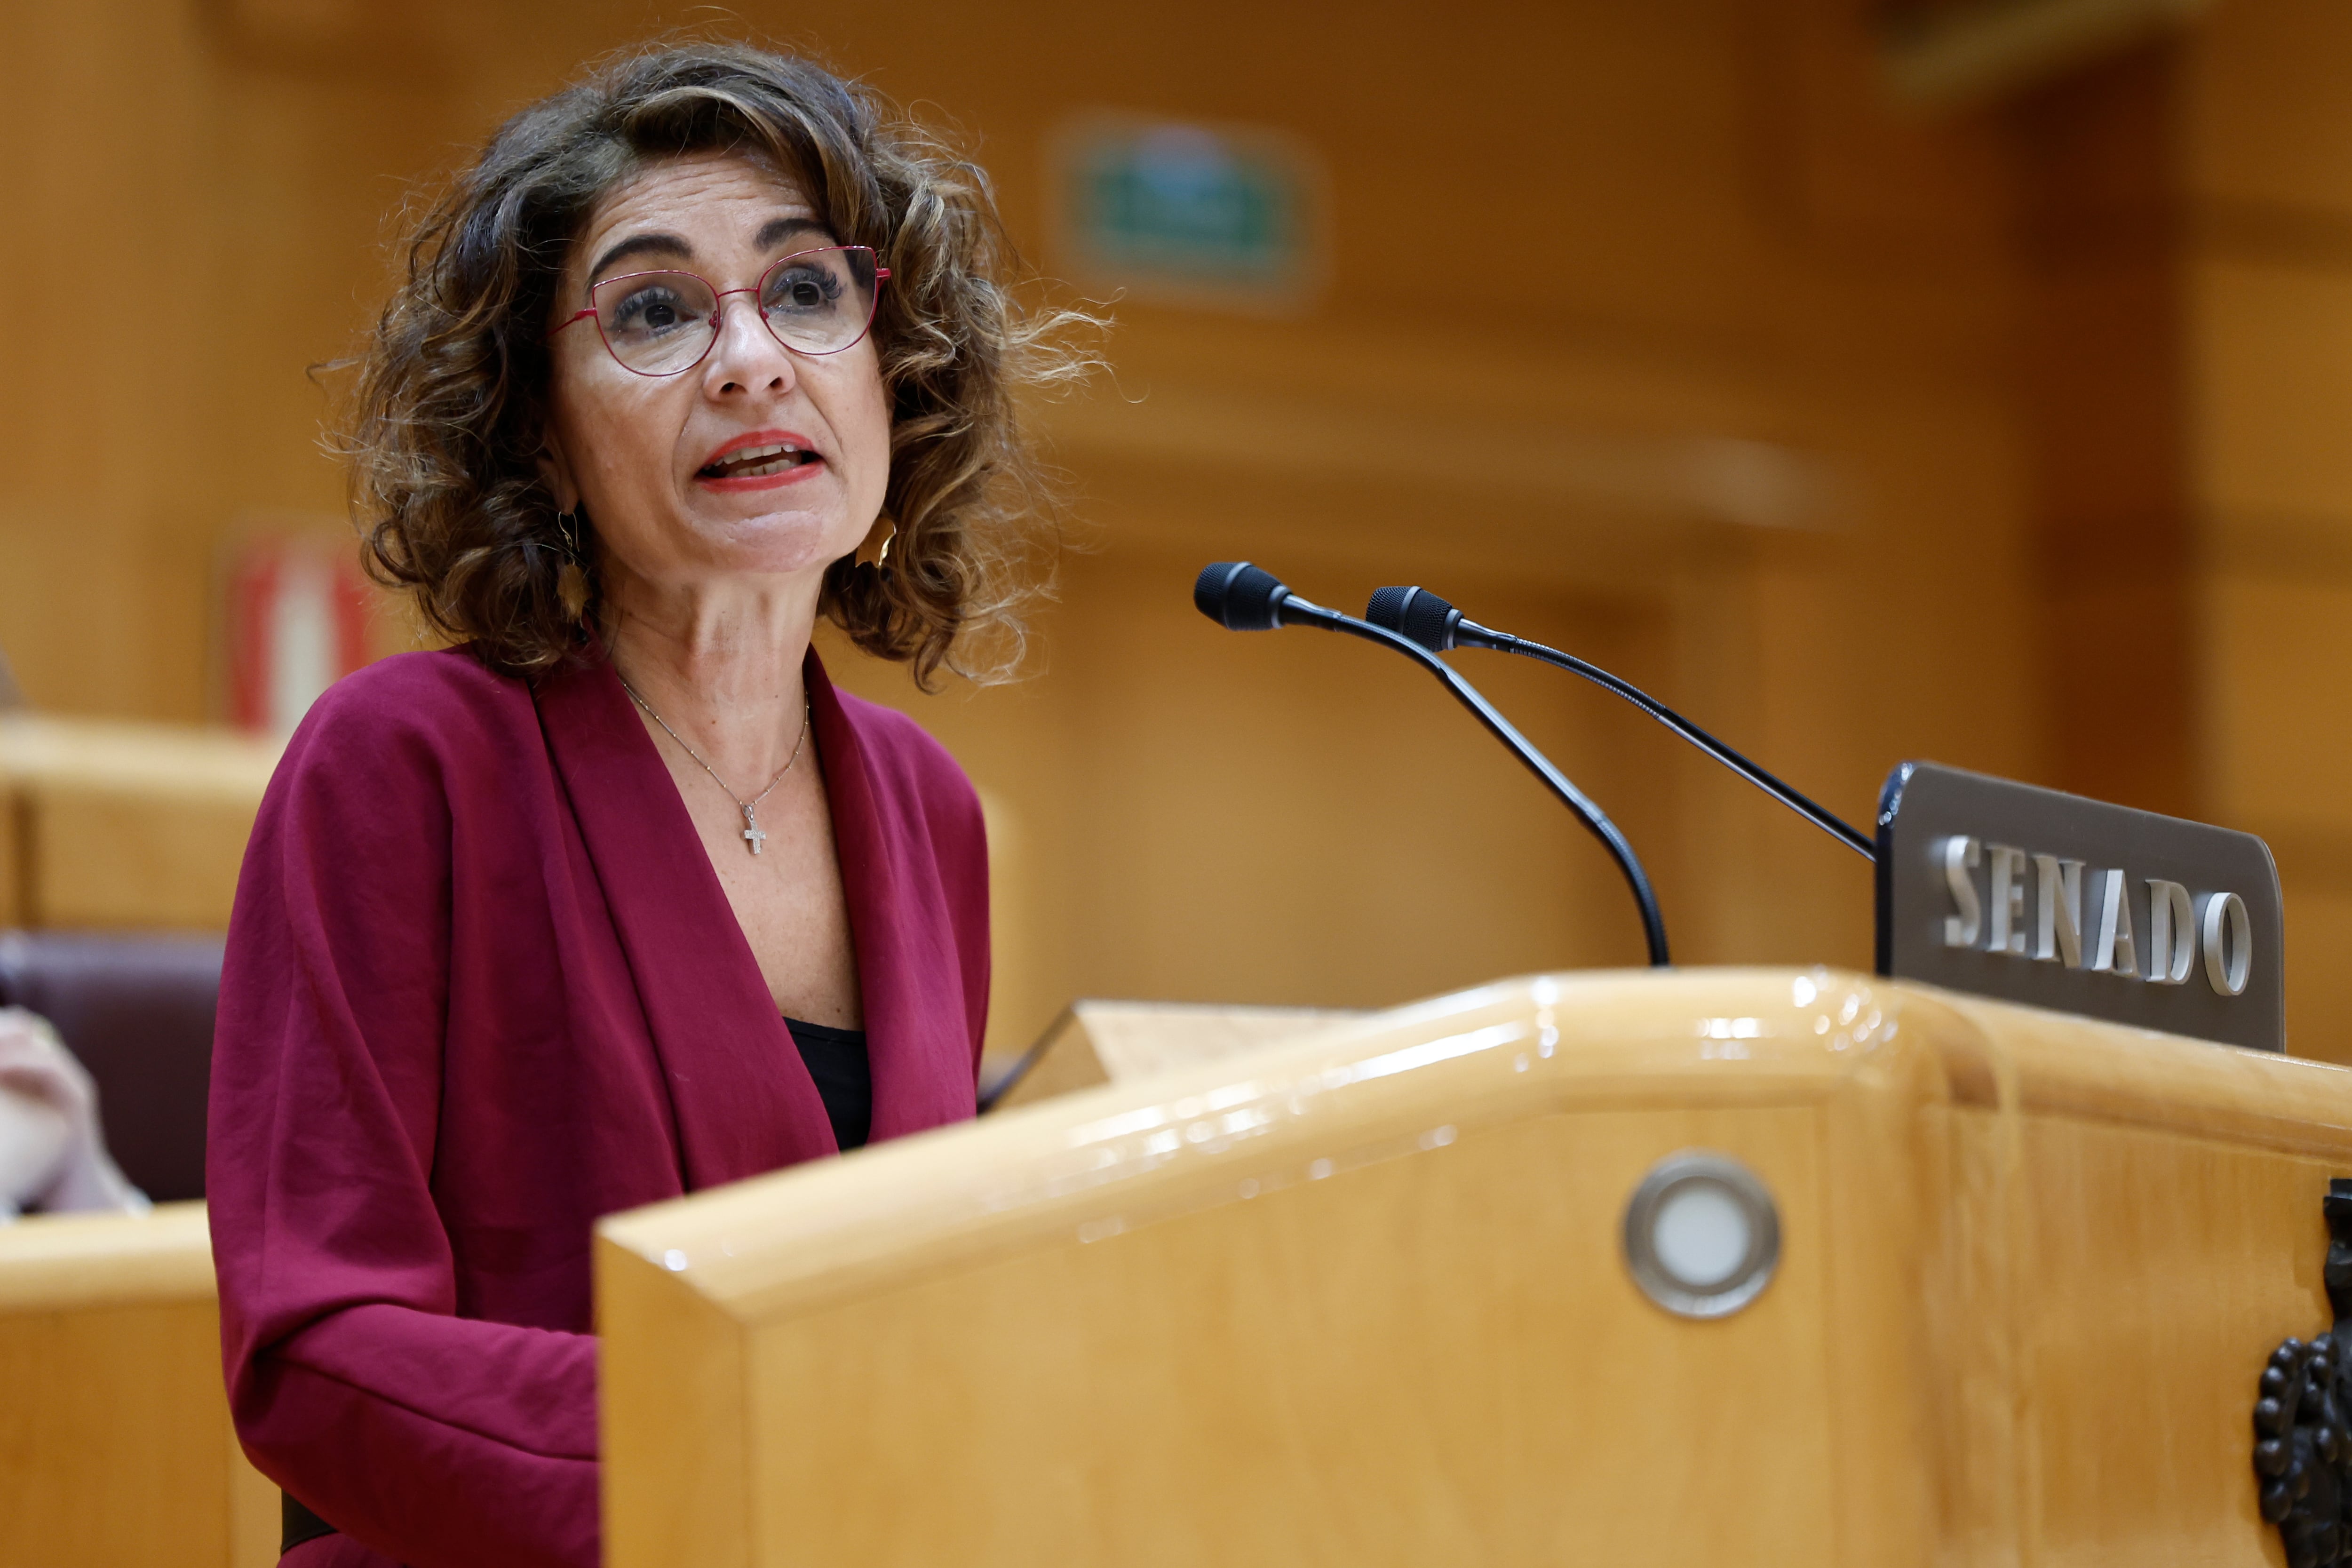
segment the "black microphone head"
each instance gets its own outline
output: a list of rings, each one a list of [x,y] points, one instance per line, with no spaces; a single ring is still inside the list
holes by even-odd
[[[1433,652],[1447,651],[1456,646],[1455,629],[1461,619],[1460,612],[1431,591],[1419,587],[1385,586],[1373,592],[1364,618],[1373,625],[1400,635]]]
[[[1281,625],[1277,609],[1289,592],[1276,577],[1247,562],[1211,563],[1201,572],[1193,592],[1194,603],[1202,614],[1228,629],[1242,631],[1275,629]]]

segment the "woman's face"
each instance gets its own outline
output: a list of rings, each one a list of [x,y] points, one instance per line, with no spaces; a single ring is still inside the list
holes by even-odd
[[[549,429],[543,472],[562,509],[583,508],[606,552],[605,568],[673,587],[726,574],[813,574],[859,546],[880,513],[889,461],[889,413],[871,334],[844,352],[805,357],[786,350],[761,320],[751,293],[729,293],[722,301],[723,324],[707,356],[690,370],[664,376],[637,375],[614,359],[592,319],[563,327],[552,339]],[[740,156],[709,153],[658,163],[604,199],[567,260],[551,327],[588,306],[596,281],[655,269],[694,273],[719,290],[751,289],[778,258],[836,243],[793,183]]]

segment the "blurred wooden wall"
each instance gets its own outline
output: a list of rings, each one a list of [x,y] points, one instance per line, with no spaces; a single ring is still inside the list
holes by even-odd
[[[1076,490],[1078,535],[1027,683],[921,699],[890,668],[845,668],[853,687],[908,707],[956,750],[988,795],[1001,843],[999,1045],[1021,1044],[1075,994],[1369,1005],[1532,967],[1638,961],[1628,900],[1596,848],[1409,667],[1328,639],[1221,634],[1187,603],[1202,561],[1245,554],[1348,608],[1382,582],[1426,580],[1473,612],[1614,665],[1859,822],[1889,766],[1911,755],[2061,784],[2075,777],[2081,686],[2052,606],[2106,592],[2096,561],[2071,578],[2061,458],[2102,387],[2051,390],[2049,252],[2034,245],[2057,99],[1928,117],[1887,103],[1861,0],[1668,0],[1463,6],[1201,4],[1173,12],[1041,0],[807,9],[752,0],[733,14],[954,123],[998,178],[1015,236],[1050,275],[1045,148],[1071,115],[1097,109],[1278,127],[1315,147],[1331,176],[1331,276],[1314,308],[1278,321],[1121,303],[1110,379],[1041,419]],[[0,403],[17,456],[0,476],[0,637],[31,700],[50,710],[195,720],[208,713],[213,563],[239,530],[339,512],[341,480],[316,446],[328,399],[304,368],[348,351],[385,287],[394,211],[413,188],[598,50],[703,15],[598,0],[554,11],[512,0],[91,0],[20,12],[0,113],[0,193],[19,238],[0,262],[26,310],[0,347]],[[2165,231],[2149,321],[2182,344],[2119,463],[2170,463],[2177,531],[2153,612],[2114,612],[2148,648],[2178,651],[2156,751],[2187,759],[2164,803],[2275,834],[2289,875],[2298,1016],[2326,983],[2307,955],[2352,936],[2352,808],[2334,805],[2327,679],[2344,645],[2329,615],[2352,591],[2352,463],[2337,433],[2352,396],[2352,152],[2327,66],[2352,35],[2322,0],[2223,0],[2207,28],[2147,68],[2163,89],[2134,168],[2237,216]],[[1472,655],[1463,666],[1622,822],[1653,866],[1685,962],[1869,961],[1868,868],[1599,692]],[[1432,256],[1450,257],[1461,313],[1433,326],[1422,309]],[[2126,715],[2147,695],[2128,658],[2102,677]],[[2283,698],[2308,690],[2323,710],[2291,726]]]
[[[2352,1061],[2352,789],[2346,783],[2352,760],[2352,99],[2343,85],[2352,53],[2352,12],[2307,0],[2242,0],[2224,5],[2183,63],[2182,180],[2189,213],[2182,275],[2192,439],[2187,458],[2195,558],[2194,622],[2185,639],[2197,652],[2201,800],[2210,816],[2268,837],[2280,864],[2286,896],[2291,1047],[2299,1053]]]

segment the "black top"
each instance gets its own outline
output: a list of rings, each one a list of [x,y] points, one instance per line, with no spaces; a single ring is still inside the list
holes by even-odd
[[[839,1147],[844,1152],[864,1145],[869,1137],[872,1110],[872,1078],[865,1032],[837,1028],[788,1018],[784,1021],[824,1103]]]

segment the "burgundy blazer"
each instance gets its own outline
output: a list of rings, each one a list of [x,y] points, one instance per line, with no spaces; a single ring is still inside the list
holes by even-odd
[[[386,658],[331,689],[295,733],[264,801],[241,874],[227,944],[211,1082],[207,1184],[229,1398],[238,1435],[257,1467],[341,1531],[289,1554],[306,1568],[593,1567],[600,1544],[590,1239],[598,1216],[837,1152],[823,1102],[784,1027],[667,770],[608,665],[526,681],[490,673],[461,649]],[[876,1141],[971,1117],[989,977],[985,840],[976,795],[952,760],[906,716],[835,692],[812,653],[805,674],[854,937],[872,1070]]]

